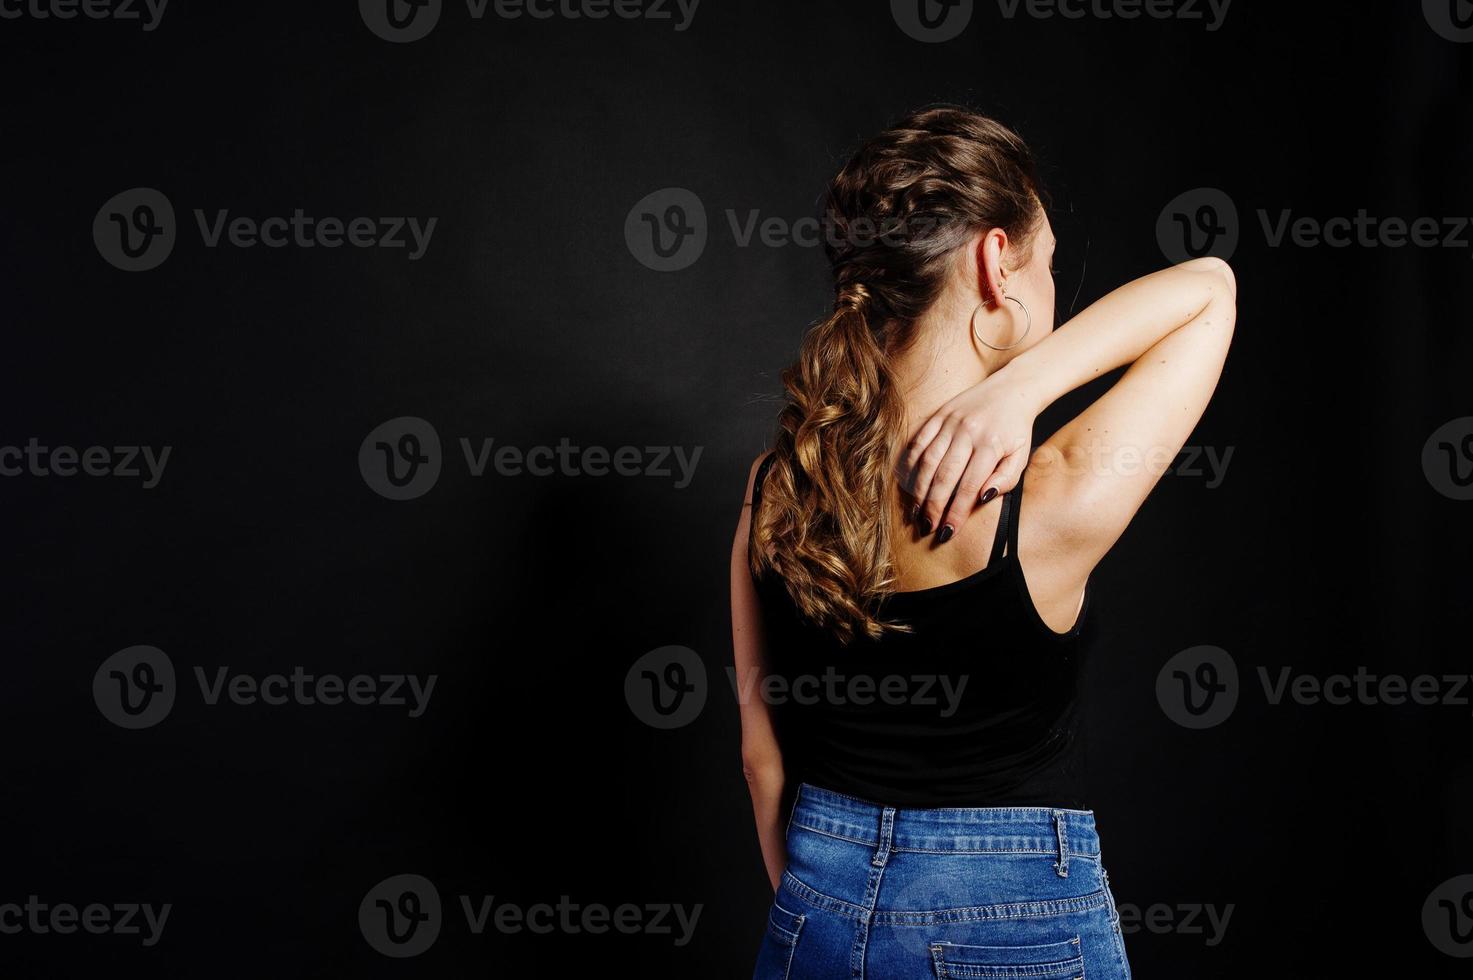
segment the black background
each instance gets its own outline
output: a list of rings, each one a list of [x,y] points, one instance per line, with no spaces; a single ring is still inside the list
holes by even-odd
[[[725,214],[804,218],[849,150],[907,110],[932,101],[967,102],[1018,128],[1044,160],[1060,245],[1059,316],[1166,262],[1154,226],[1168,200],[1195,187],[1221,187],[1239,208],[1237,334],[1218,393],[1189,445],[1234,451],[1222,485],[1183,473],[1165,478],[1094,579],[1104,630],[1091,679],[1095,811],[1121,906],[1233,905],[1222,943],[1179,931],[1126,935],[1137,977],[1462,976],[1422,931],[1422,905],[1435,886],[1472,869],[1468,694],[1461,706],[1269,704],[1256,672],[1401,674],[1468,672],[1469,505],[1434,491],[1419,460],[1432,430],[1469,413],[1470,247],[1270,247],[1258,216],[1470,216],[1470,47],[1438,36],[1417,4],[1293,5],[1236,0],[1217,31],[1200,20],[1013,17],[983,3],[958,39],[933,45],[906,36],[884,3],[703,1],[686,31],[658,20],[473,19],[455,2],[426,39],[393,45],[370,33],[354,4],[171,2],[156,31],[119,21],[2,19],[5,356],[0,445],[172,446],[164,479],[5,476],[5,785],[0,901],[173,903],[160,943],[113,935],[0,935],[0,975],[22,976],[594,976],[617,967],[652,976],[747,977],[769,897],[739,768],[737,712],[729,691],[728,556],[748,465],[771,437],[783,367],[832,297],[820,249],[736,244]],[[422,718],[393,707],[204,704],[192,668],[239,672],[438,673],[438,686]],[[470,934],[458,916],[461,893],[507,901],[703,905],[693,943],[656,935]],[[437,216],[429,249],[204,247],[192,209],[261,217]],[[702,447],[695,478],[469,475],[459,438],[519,445]],[[448,911],[440,939],[415,960],[384,958],[358,932],[357,906],[375,882],[408,871],[433,879]],[[167,194],[180,221],[174,253],[156,270],[128,274],[104,262],[90,232],[95,213],[113,194],[142,185]],[[181,679],[170,717],[139,732],[115,727],[92,702],[92,675],[108,655],[138,643],[167,651]],[[1156,701],[1155,676],[1170,655],[1200,643],[1230,651],[1243,678],[1232,718],[1203,732],[1173,724]],[[699,261],[675,273],[649,270],[625,246],[624,218],[639,199],[666,186],[690,188],[706,205],[711,237]],[[357,469],[360,442],[399,415],[428,419],[444,442],[444,471],[429,494],[397,503],[372,492]],[[686,727],[662,732],[641,722],[624,698],[625,673],[643,653],[670,644],[697,651],[712,682],[706,709]],[[1083,391],[1046,415],[1040,436],[1096,392]]]

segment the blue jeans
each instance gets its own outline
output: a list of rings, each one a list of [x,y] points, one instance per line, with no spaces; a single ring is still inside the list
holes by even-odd
[[[1102,860],[1092,811],[1041,807],[896,809],[804,784],[800,785],[787,828],[788,864],[770,907],[753,980],[911,980],[957,978],[1028,978],[1032,980],[1127,980],[1130,976],[1118,916]]]

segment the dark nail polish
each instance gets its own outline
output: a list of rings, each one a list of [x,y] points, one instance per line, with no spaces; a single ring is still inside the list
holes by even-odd
[[[997,487],[991,487],[986,490],[982,496],[981,501],[984,505],[989,502],[997,495]]]
[[[949,523],[943,525],[937,535],[937,540],[938,544],[943,544],[950,540],[954,532],[953,526]]]
[[[917,520],[920,530],[923,535],[929,535],[932,530],[932,523],[928,516],[920,515]]]
[[[916,521],[920,509],[918,503],[910,507],[908,514],[908,520],[913,523]]]

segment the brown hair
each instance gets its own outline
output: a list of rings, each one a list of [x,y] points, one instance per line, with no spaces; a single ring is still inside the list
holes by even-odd
[[[934,107],[911,114],[864,144],[830,182],[824,207],[825,249],[833,270],[836,294],[833,313],[808,329],[797,360],[782,376],[791,400],[779,416],[774,456],[764,481],[749,556],[754,574],[769,568],[780,576],[801,614],[847,644],[860,634],[873,639],[905,625],[877,619],[878,602],[894,591],[894,563],[890,552],[892,467],[902,429],[903,409],[889,361],[914,341],[916,320],[939,298],[960,248],[978,232],[1000,226],[1023,255],[1028,254],[1043,211],[1033,155],[1019,136],[1001,123],[965,108]]]

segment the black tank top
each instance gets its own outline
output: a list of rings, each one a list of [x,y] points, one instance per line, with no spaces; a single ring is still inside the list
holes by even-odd
[[[859,637],[846,648],[824,630],[803,619],[780,580],[770,570],[754,579],[762,610],[768,679],[765,690],[747,693],[768,700],[785,767],[789,797],[801,781],[878,803],[900,807],[1039,806],[1088,809],[1083,744],[1077,736],[1081,717],[1077,696],[1083,657],[1093,635],[1088,585],[1078,621],[1068,633],[1055,633],[1040,618],[1027,591],[1017,552],[1019,513],[1023,482],[1002,497],[1000,519],[988,566],[968,577],[932,588],[892,594],[879,608],[879,616],[911,623],[912,633],[886,633],[879,641]],[[762,482],[774,457],[769,453],[754,478],[753,515],[757,513]]]

